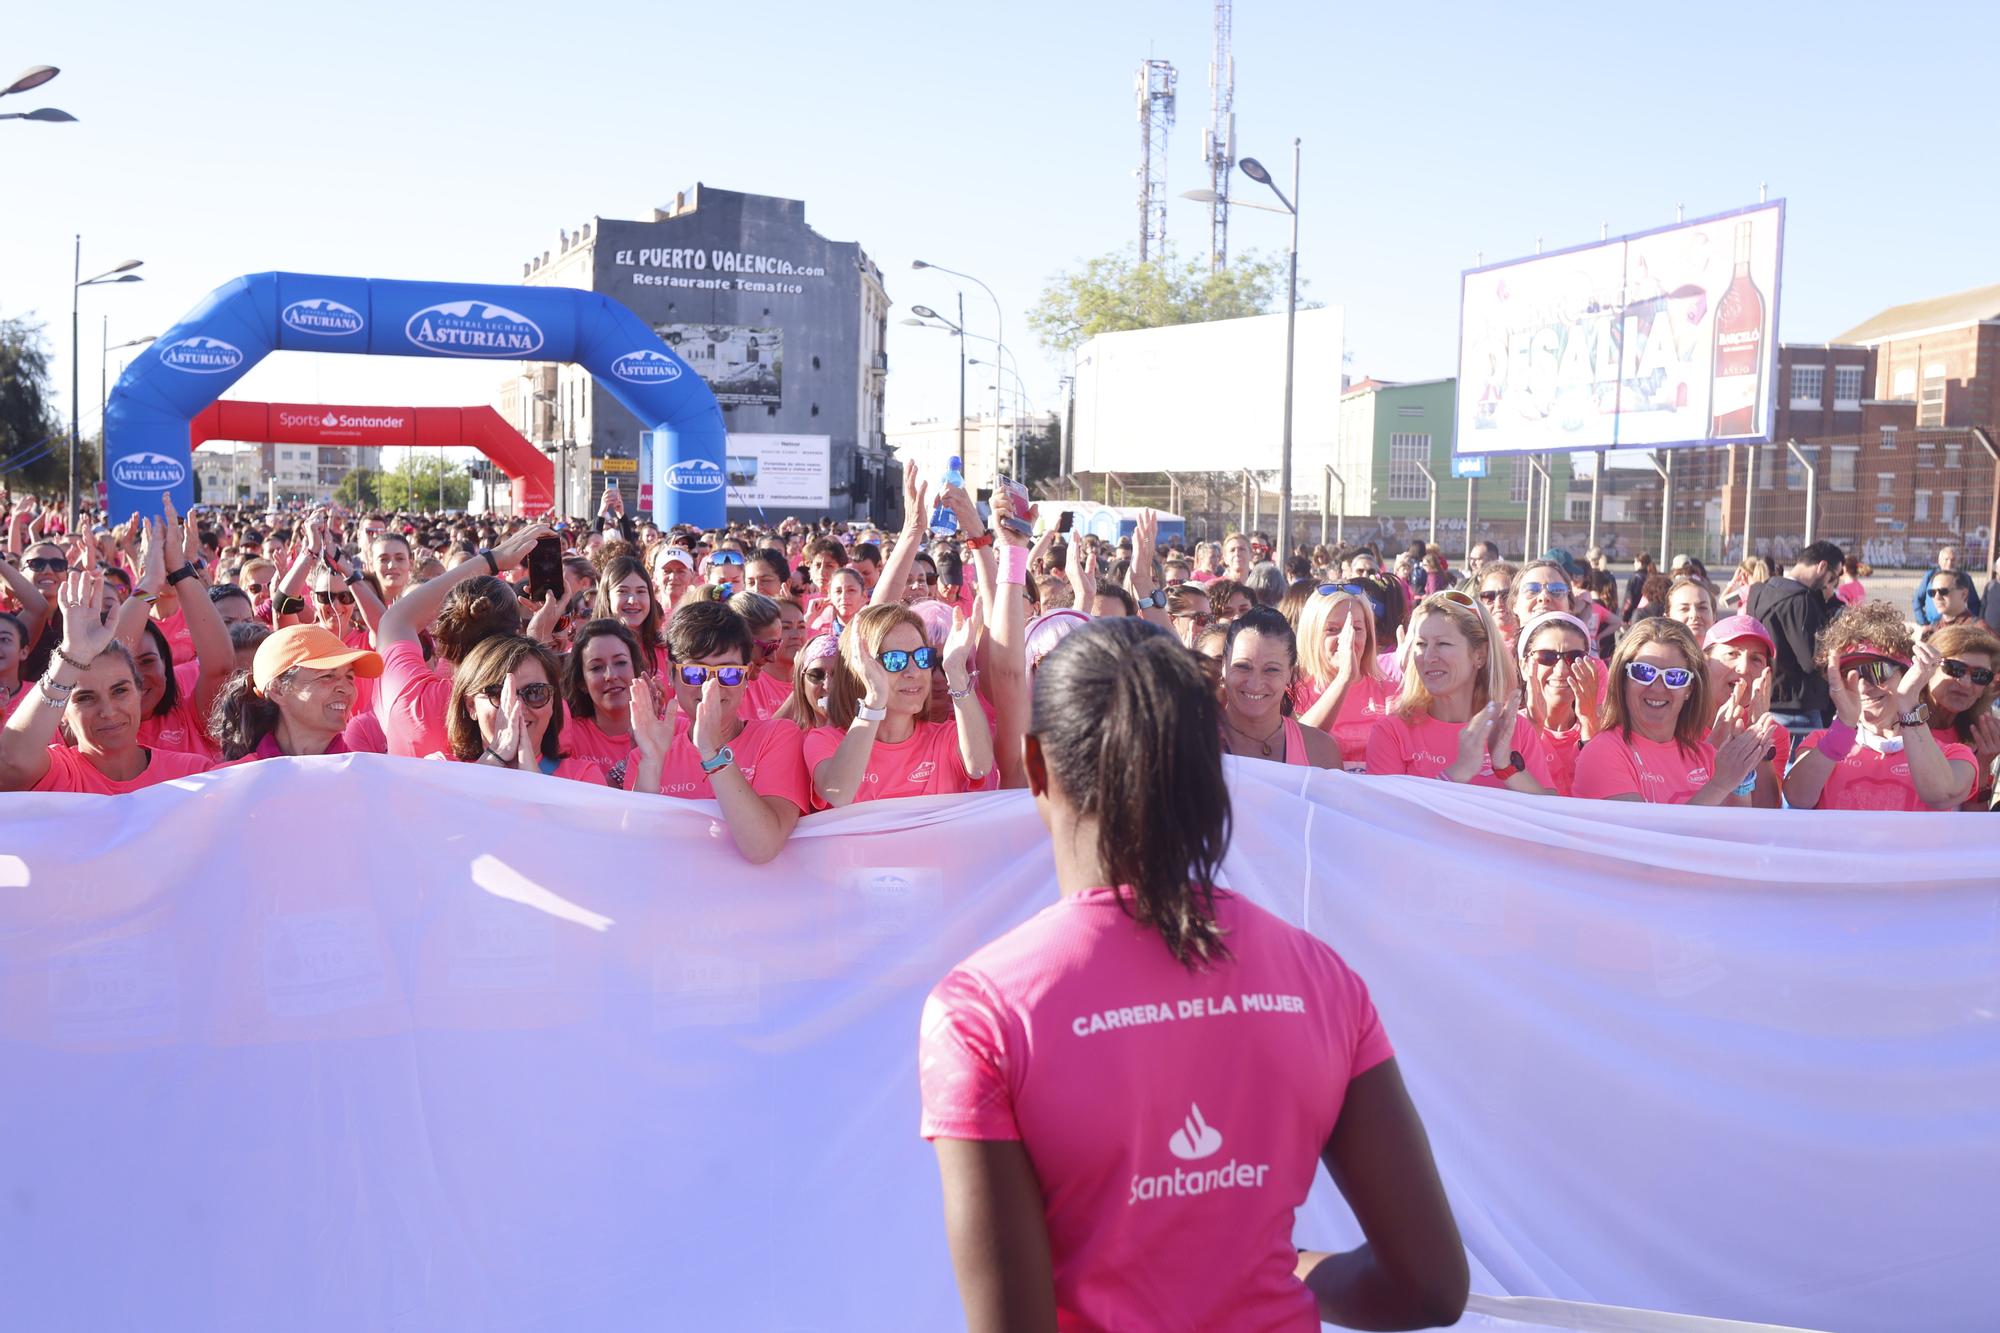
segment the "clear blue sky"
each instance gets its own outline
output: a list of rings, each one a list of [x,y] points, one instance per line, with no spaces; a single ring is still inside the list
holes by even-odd
[[[51,323],[66,398],[71,235],[83,232],[85,273],[143,257],[147,282],[84,293],[85,421],[96,416],[99,316],[110,313],[112,342],[165,330],[209,290],[237,274],[275,268],[409,278],[517,282],[522,261],[589,216],[637,217],[691,182],[801,198],[823,235],[861,242],[884,271],[892,301],[890,421],[952,413],[956,359],[948,337],[896,325],[911,304],[947,305],[947,280],[909,269],[917,256],[979,274],[998,291],[1035,400],[1055,404],[1057,368],[1032,347],[1023,315],[1048,277],[1081,258],[1130,244],[1136,232],[1134,70],[1149,54],[1176,62],[1183,92],[1169,190],[1202,186],[1210,10],[1202,0],[1031,0],[1007,6],[769,4],[247,4],[197,4],[16,5],[0,34],[0,79],[35,62],[63,66],[61,78],[0,108],[58,105],[81,118],[75,126],[0,121],[7,198],[0,238],[0,314],[37,313]],[[2000,40],[2000,6],[1944,3],[1905,23],[1867,5],[1372,6],[1241,0],[1236,11],[1238,150],[1279,165],[1294,134],[1304,138],[1302,270],[1313,298],[1346,306],[1352,370],[1395,379],[1453,373],[1459,270],[1473,262],[1634,230],[1755,202],[1760,182],[1789,200],[1781,337],[1824,341],[1883,306],[2000,280],[2000,179],[1982,96]],[[283,353],[242,381],[233,395],[333,402],[487,402],[496,367]],[[1282,249],[1283,218],[1239,211],[1231,249]],[[1176,199],[1173,231],[1182,248],[1205,251],[1205,209]],[[991,309],[975,288],[966,306],[973,329],[990,332]]]

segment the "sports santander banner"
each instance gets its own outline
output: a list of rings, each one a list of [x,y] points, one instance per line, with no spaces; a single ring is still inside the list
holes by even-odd
[[[0,807],[0,1305],[7,1328],[192,1330],[945,1329],[961,1327],[931,1149],[917,1137],[916,1034],[923,995],[954,962],[1054,899],[1048,842],[1024,793],[869,804],[808,819],[770,866],[745,866],[716,824],[714,808],[469,766],[348,755],[257,763],[120,798],[8,795]],[[1238,826],[1227,883],[1333,943],[1369,983],[1428,1129],[1472,1258],[1477,1308],[1578,1328],[1714,1329],[1721,1318],[1851,1332],[1992,1329],[2000,1244],[2000,898],[1991,842],[1961,816],[1737,811],[1570,801],[1230,760]],[[1351,1244],[1352,1223],[1324,1178],[1296,1231],[1305,1246]],[[1582,1302],[1709,1317],[1619,1323]]]

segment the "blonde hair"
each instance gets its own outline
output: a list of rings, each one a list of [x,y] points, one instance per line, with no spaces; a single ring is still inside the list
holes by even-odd
[[[1509,692],[1509,667],[1503,641],[1489,614],[1478,603],[1470,606],[1458,599],[1465,594],[1437,593],[1425,597],[1418,604],[1407,621],[1410,641],[1414,642],[1418,620],[1429,614],[1445,615],[1467,639],[1469,649],[1484,650],[1486,657],[1483,673],[1474,677],[1473,706],[1475,711]],[[1390,711],[1407,721],[1428,714],[1434,700],[1417,671],[1405,667],[1400,694]]]
[[[883,643],[895,629],[906,626],[916,631],[923,646],[930,643],[928,629],[921,618],[900,603],[870,605],[860,611],[839,636],[840,653],[828,682],[826,709],[829,724],[844,729],[853,723],[859,703],[866,697],[866,682],[858,662],[881,652]]]
[[[1321,688],[1332,680],[1335,665],[1326,644],[1327,628],[1337,613],[1350,605],[1357,609],[1364,637],[1363,663],[1365,672],[1371,678],[1380,679],[1375,616],[1365,601],[1352,593],[1340,592],[1322,595],[1316,592],[1305,604],[1299,616],[1297,635],[1299,672]]]

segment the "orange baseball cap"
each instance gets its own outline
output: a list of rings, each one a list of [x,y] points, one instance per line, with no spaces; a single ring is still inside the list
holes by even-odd
[[[294,625],[277,631],[265,639],[256,652],[252,672],[253,683],[260,694],[266,693],[276,679],[292,668],[333,669],[352,664],[358,677],[379,678],[384,668],[382,657],[371,649],[353,649],[328,630],[318,625]]]

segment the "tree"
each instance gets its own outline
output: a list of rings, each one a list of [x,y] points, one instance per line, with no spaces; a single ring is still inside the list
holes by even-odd
[[[45,326],[27,318],[0,320],[0,483],[12,490],[66,496],[68,481],[68,427],[51,405],[52,388]],[[85,457],[79,463],[94,473],[94,461]]]
[[[356,467],[344,476],[333,494],[334,501],[350,511],[372,510],[380,506],[379,492],[383,474],[375,469]]]
[[[1204,259],[1182,259],[1170,247],[1159,259],[1139,262],[1131,250],[1090,258],[1079,269],[1058,274],[1028,314],[1028,322],[1046,350],[1066,355],[1090,337],[1109,332],[1160,327],[1270,313],[1274,306],[1281,308],[1289,273],[1289,256],[1244,255],[1220,272],[1212,272]]]
[[[470,480],[461,466],[445,462],[436,454],[413,453],[405,456],[394,468],[378,475],[376,484],[377,494],[381,507],[392,510],[419,511],[466,508],[470,497]],[[440,479],[444,488],[440,505]]]

